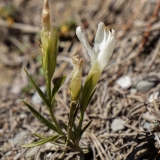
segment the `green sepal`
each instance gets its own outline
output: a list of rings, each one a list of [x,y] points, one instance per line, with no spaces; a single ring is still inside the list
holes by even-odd
[[[75,118],[75,116],[74,116],[77,109],[76,105],[77,107],[77,105],[75,101],[72,101],[71,104],[70,111],[69,120],[68,127],[71,129],[73,125]]]
[[[82,93],[82,97],[80,103],[80,109],[81,113],[85,113],[84,112],[89,102],[90,98],[90,97],[92,94],[92,92],[94,88],[93,89],[92,77],[90,77],[86,82],[83,89]]]
[[[90,120],[85,127],[81,130],[80,134],[80,138],[82,135],[89,126],[91,124],[92,120]]]
[[[91,94],[87,103],[86,107],[88,106],[95,92],[97,88],[95,88]],[[86,109],[87,108],[85,108],[85,109]]]
[[[66,78],[66,76],[62,76],[64,77],[60,77],[56,82],[54,85],[54,86],[52,90],[52,99],[58,91],[61,86],[65,80]]]
[[[35,83],[34,81],[25,68],[24,69],[24,70],[26,73],[30,81],[37,92],[42,99],[46,106],[49,107],[48,102],[44,94],[41,90]]]
[[[75,101],[72,101],[70,105],[70,111],[68,124],[67,128],[68,126],[67,130],[68,134],[68,140],[73,139],[71,140],[75,139],[75,135],[73,133],[72,129],[74,122],[74,116],[76,109],[76,105],[77,105]]]
[[[25,144],[21,146],[23,147],[30,148],[38,146],[51,141],[57,141],[55,140],[60,139],[58,138],[63,136],[55,135],[54,136],[42,139],[36,142],[31,143],[29,144]]]
[[[55,124],[53,124],[43,117],[38,111],[34,109],[34,107],[27,103],[28,102],[22,101],[30,110],[39,121],[43,123],[43,124],[56,132],[58,132],[57,128],[53,125]]]

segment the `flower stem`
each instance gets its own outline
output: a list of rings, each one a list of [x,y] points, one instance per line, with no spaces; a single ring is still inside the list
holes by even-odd
[[[49,112],[52,119],[59,133],[60,134],[64,135],[64,134],[61,129],[54,115],[51,107],[50,106]]]
[[[80,135],[80,134],[82,126],[84,116],[84,112],[82,113],[81,113],[79,122],[78,131],[79,137]]]
[[[51,95],[51,78],[50,80],[49,75],[47,75],[46,78],[46,84],[47,94],[49,101],[50,103],[52,98]],[[49,105],[51,106],[51,102]]]

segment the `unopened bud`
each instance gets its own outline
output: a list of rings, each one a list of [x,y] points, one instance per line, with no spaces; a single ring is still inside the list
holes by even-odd
[[[55,70],[56,64],[57,53],[58,47],[58,37],[56,29],[52,29],[51,27],[50,16],[50,12],[48,2],[48,0],[44,0],[44,3],[42,13],[42,28],[41,32],[42,54],[43,52],[42,61],[42,65],[43,69],[46,79],[51,79]]]
[[[83,59],[80,59],[78,55],[76,57],[75,55],[72,59],[72,60],[74,67],[72,73],[72,77],[70,85],[71,96],[71,100],[73,101],[77,100],[79,94],[81,89],[81,83],[82,73]]]
[[[48,0],[44,0],[42,12],[42,17],[41,21],[42,29],[47,30],[49,31],[51,28],[50,18],[50,14]]]

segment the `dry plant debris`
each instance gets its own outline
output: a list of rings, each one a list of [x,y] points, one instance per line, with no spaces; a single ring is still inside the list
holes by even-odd
[[[60,43],[58,59],[58,68],[54,78],[71,73],[72,68],[70,57],[77,54],[84,58],[86,64],[90,61],[85,50],[75,36],[75,26],[83,26],[86,32],[86,36],[92,45],[92,43],[98,22],[102,21],[109,27],[115,29],[116,33],[116,47],[112,57],[99,82],[96,93],[89,107],[85,116],[86,123],[92,119],[93,121],[90,127],[84,135],[81,145],[90,146],[90,150],[85,159],[87,160],[92,159],[97,160],[102,159],[119,160],[128,159],[126,160],[160,159],[159,152],[159,135],[157,131],[153,131],[152,125],[154,120],[154,116],[149,109],[154,108],[153,97],[159,110],[160,103],[160,40],[160,1],[158,0],[136,0],[132,1],[120,0],[109,0],[105,1],[101,0],[75,1],[76,0],[57,1],[50,1],[52,15],[53,25],[59,27]],[[35,140],[31,134],[35,132],[44,133],[50,135],[47,128],[37,121],[25,106],[18,100],[28,96],[28,101],[35,94],[21,68],[25,66],[32,75],[39,73],[36,78],[39,82],[39,86],[43,86],[45,81],[41,77],[40,62],[40,58],[38,46],[40,25],[40,20],[42,5],[42,1],[36,0],[29,1],[19,0],[9,1],[1,0],[0,5],[0,103],[0,159],[4,160],[33,159],[55,159],[60,153],[60,149],[53,145],[49,144],[29,150],[20,147],[25,142],[31,142]],[[68,96],[70,76],[65,82],[56,98],[57,102],[56,115],[60,122],[65,122],[68,115],[68,108],[66,104],[69,103]],[[125,76],[131,77],[131,85],[125,89],[117,84],[117,80]],[[65,159],[78,159],[78,154],[66,153]],[[37,106],[37,109],[47,117],[47,113],[42,104]],[[86,65],[82,73],[85,75],[90,67]],[[121,127],[116,128],[115,122],[121,125]]]

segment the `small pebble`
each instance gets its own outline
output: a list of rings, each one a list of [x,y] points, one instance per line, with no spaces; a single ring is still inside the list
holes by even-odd
[[[128,76],[122,76],[124,77],[121,77],[117,80],[117,84],[123,89],[127,89],[128,88],[132,85],[131,80],[132,79]]]
[[[151,126],[150,123],[146,122],[145,122],[143,126],[143,128],[149,131],[151,130]]]
[[[130,90],[130,94],[133,95],[137,93],[137,90],[135,88],[131,88]]]
[[[24,119],[27,118],[27,114],[23,113],[22,113],[19,115],[20,119]]]
[[[124,129],[125,120],[124,122],[122,119],[118,118],[116,119],[114,119],[111,125],[112,132],[114,132]]]
[[[143,80],[139,81],[136,85],[136,89],[139,91],[146,92],[153,88],[155,85],[155,83],[154,82],[150,82],[146,80]]]

